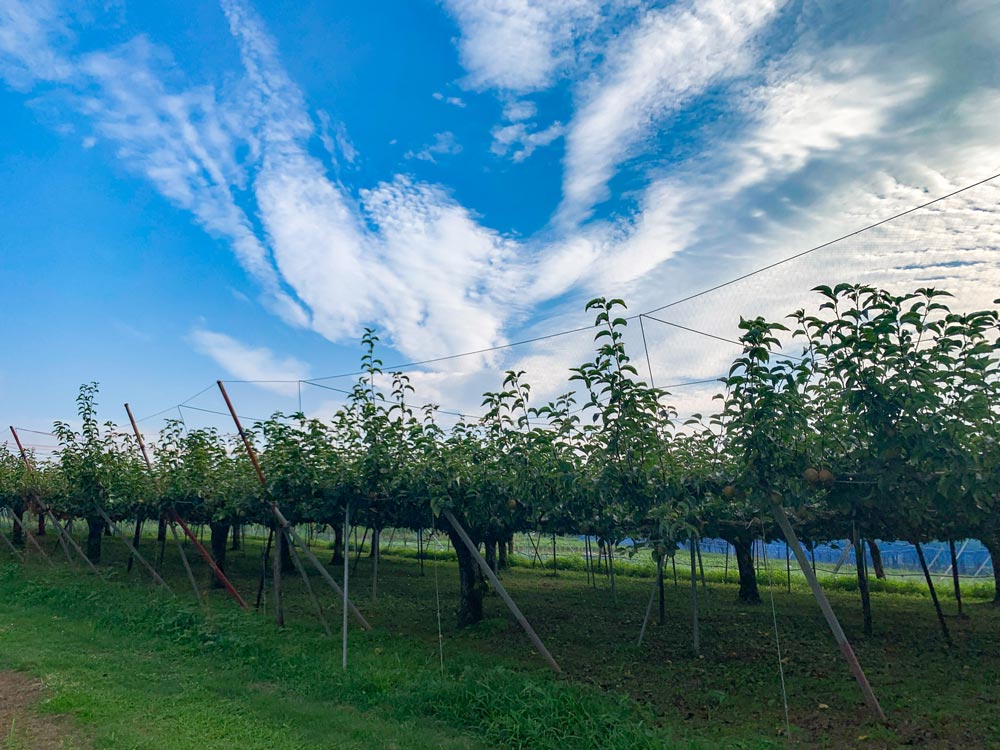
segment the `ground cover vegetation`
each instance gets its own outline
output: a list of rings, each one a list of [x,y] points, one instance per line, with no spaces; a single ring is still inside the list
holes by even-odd
[[[620,299],[592,300],[597,333],[595,357],[571,371],[566,393],[548,403],[534,404],[527,372],[507,372],[498,391],[484,394],[485,416],[442,429],[433,406],[415,407],[405,373],[383,373],[374,331],[363,338],[362,372],[345,405],[329,421],[279,413],[230,440],[211,428],[190,430],[174,421],[151,444],[153,460],[146,465],[132,435],[97,417],[96,384],[80,389],[78,429],[60,421],[55,427],[61,447],[55,460],[41,463],[0,450],[0,501],[13,519],[11,555],[37,557],[46,522],[70,558],[74,542],[63,526],[78,520],[87,526],[85,558],[96,565],[107,556],[106,534],[128,523],[133,545],[141,542],[143,521],[158,522],[153,564],[162,568],[169,534],[196,524],[209,527],[212,562],[227,574],[240,528],[253,523],[270,529],[257,564],[257,603],[270,574],[272,612],[283,623],[281,572],[305,573],[304,555],[312,554],[294,528],[329,527],[335,534],[329,565],[345,565],[350,523],[370,530],[374,544],[366,609],[380,601],[379,538],[386,529],[410,529],[432,538],[447,537],[456,558],[455,628],[480,627],[492,586],[483,572],[528,573],[509,566],[509,542],[517,532],[586,536],[585,575],[593,584],[595,559],[605,561],[611,607],[618,607],[634,583],[616,574],[613,551],[627,538],[631,554],[651,556],[657,571],[646,615],[658,599],[657,622],[668,621],[663,571],[685,541],[694,572],[699,537],[722,537],[734,546],[738,602],[748,606],[762,600],[752,549],[758,539],[786,538],[794,550],[822,540],[850,538],[859,550],[876,538],[921,543],[933,539],[979,538],[993,553],[994,575],[1000,563],[998,391],[998,310],[952,313],[944,292],[927,288],[900,295],[864,285],[818,286],[816,309],[795,311],[784,324],[758,318],[740,321],[742,352],[721,382],[717,414],[678,418],[667,393],[643,379],[625,347],[625,305]],[[686,652],[705,656],[706,603],[692,574],[684,621],[692,638]],[[856,571],[863,633],[876,639],[898,625],[888,609],[879,632],[865,563]],[[925,565],[941,642],[960,649],[959,634],[976,630],[965,621],[949,620]],[[742,612],[760,611],[715,603],[732,618],[730,635],[712,646],[742,659],[755,634],[738,634]],[[313,610],[323,611],[304,574],[305,592]],[[821,608],[826,599],[803,565]],[[28,513],[37,514],[38,527],[28,534]]]

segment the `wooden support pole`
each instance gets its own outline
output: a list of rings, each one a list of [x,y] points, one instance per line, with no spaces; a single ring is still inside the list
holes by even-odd
[[[0,538],[10,549],[18,561],[23,564],[25,561],[25,557],[17,548],[4,532],[0,530]]]
[[[450,510],[446,508],[442,513],[455,530],[480,567],[495,589],[529,637],[536,648],[556,674],[561,674],[562,670],[544,645],[539,637],[505,589],[489,565],[482,556],[477,547]]]
[[[783,508],[777,503],[771,503],[772,514],[781,529],[787,544],[790,546],[827,623],[851,671],[859,685],[869,710],[881,721],[885,721],[885,715],[850,644],[811,567]]]
[[[35,538],[33,534],[25,527],[23,523],[11,509],[7,509],[11,512],[12,519],[22,531],[22,535],[29,541],[49,564],[50,566],[54,567],[56,566],[54,562],[44,550]]]
[[[841,556],[835,566],[832,574],[838,574],[842,566],[848,558],[852,548],[854,547],[853,541],[849,540]]]
[[[215,562],[211,555],[193,533],[185,522],[173,509],[169,509],[166,514],[169,521],[179,524],[186,537],[191,540],[197,550],[229,594],[239,605],[243,610],[248,610],[248,606],[238,592]],[[151,477],[155,478],[152,465],[143,439],[130,407],[126,402],[125,408],[138,443],[140,451]]]
[[[346,552],[350,529],[350,505],[348,501],[345,505],[344,527],[345,553],[343,575],[342,600],[343,601],[342,622],[342,665],[343,671],[347,672],[348,642],[348,618],[349,600],[348,596],[349,584],[349,571],[348,558]]]
[[[286,539],[286,543],[288,543],[293,563],[300,574],[303,580],[306,590],[324,630],[328,637],[332,637],[332,633],[319,601],[314,591],[305,569],[297,552],[295,546],[290,539]]]
[[[170,523],[169,528],[178,550],[182,563],[192,587],[197,601],[204,607],[204,602],[186,554],[184,550],[174,523]]]
[[[696,562],[696,550],[694,537],[689,540],[690,556],[690,568],[691,590],[692,612],[692,628],[693,650],[696,656],[700,654],[700,629],[698,615],[698,602],[697,585]]]
[[[103,509],[98,507],[98,512],[108,525],[114,535],[119,537],[130,550],[135,559],[148,569],[156,583],[162,586],[172,593],[173,591],[152,566],[145,559],[138,551],[116,524],[111,519]]]
[[[334,592],[338,595],[343,595],[343,589],[336,582],[328,571],[309,548],[305,546],[295,530],[290,526],[279,509],[275,505],[274,510],[280,523],[300,546],[310,561]],[[370,631],[372,627],[367,620],[352,602],[348,598],[348,607],[365,631]]]
[[[968,541],[964,542],[960,551],[956,553],[954,540],[949,540],[949,548],[951,559],[950,569],[952,574],[954,592],[957,603],[959,617],[964,617],[959,574],[958,567],[958,560],[965,549]]]
[[[945,618],[936,591],[930,572],[928,563],[926,561],[923,549],[919,542],[915,542],[915,546],[922,569],[926,580],[941,629],[946,641],[950,645],[952,642]]]
[[[282,546],[285,542],[285,535],[280,528],[276,530],[274,545],[274,554],[272,560],[272,567],[273,597],[275,612],[276,623],[278,627],[284,627],[284,612],[282,598],[282,583],[281,568]]]
[[[104,580],[100,572],[79,546],[70,533],[60,525],[52,513],[46,509],[46,513],[48,517],[50,524],[54,526],[59,534],[62,535],[96,576]]]
[[[665,624],[665,597],[664,582],[663,559],[663,555],[658,555],[657,568],[657,576],[658,602],[659,606],[658,611],[658,622],[661,627]]]
[[[264,589],[268,563],[270,558],[270,554],[274,535],[274,528],[269,528],[268,536],[266,542],[261,558],[261,568],[256,599],[255,608],[260,609]]]
[[[654,579],[653,587],[650,594],[639,635],[637,645],[641,647],[646,629],[658,588],[658,580]]]

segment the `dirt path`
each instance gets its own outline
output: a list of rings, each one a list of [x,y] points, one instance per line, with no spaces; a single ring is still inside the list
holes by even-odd
[[[0,749],[9,750],[83,750],[86,746],[70,717],[40,714],[34,711],[32,706],[44,696],[44,689],[41,681],[18,672],[0,671]]]

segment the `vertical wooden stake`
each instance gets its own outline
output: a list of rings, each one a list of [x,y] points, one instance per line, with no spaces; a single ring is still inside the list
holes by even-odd
[[[347,672],[348,638],[348,610],[349,600],[348,596],[349,584],[349,571],[348,558],[346,554],[346,542],[349,537],[350,525],[350,507],[349,502],[345,504],[344,533],[345,537],[345,556],[343,574],[343,584],[342,588],[343,600],[342,625],[342,665],[343,671]]]
[[[272,563],[273,597],[274,601],[276,622],[279,627],[284,627],[284,613],[282,604],[281,577],[281,566],[282,546],[284,539],[284,535],[280,528],[275,531],[274,552]]]
[[[698,603],[695,541],[693,537],[689,539],[690,557],[690,574],[691,584],[692,606],[693,650],[696,656],[700,654],[700,630],[698,616]]]
[[[958,608],[959,617],[964,617],[958,568],[958,560],[960,553],[956,553],[955,543],[954,540],[949,540],[949,548],[951,559],[951,569],[953,581],[953,586]],[[963,544],[962,552],[966,546]]]
[[[661,627],[665,624],[665,598],[664,583],[663,560],[663,556],[659,554],[657,564],[657,583],[659,602],[658,622]]]

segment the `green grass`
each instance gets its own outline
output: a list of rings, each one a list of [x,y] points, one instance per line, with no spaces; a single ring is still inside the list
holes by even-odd
[[[784,738],[784,715],[770,604],[748,608],[735,603],[735,586],[710,579],[707,593],[699,585],[702,654],[691,654],[690,586],[667,584],[666,625],[650,624],[642,649],[635,644],[652,581],[647,572],[619,576],[616,603],[602,578],[592,587],[582,572],[565,568],[555,576],[526,564],[504,572],[505,584],[562,666],[567,677],[554,680],[497,597],[487,598],[485,623],[460,632],[453,625],[458,573],[447,556],[425,562],[424,576],[409,551],[397,550],[381,560],[378,601],[371,601],[371,563],[363,557],[352,580],[352,598],[377,627],[373,634],[351,629],[349,673],[341,673],[339,639],[324,638],[294,573],[287,578],[287,628],[276,632],[269,610],[244,616],[221,592],[211,590],[207,615],[195,609],[180,565],[169,546],[164,573],[179,594],[176,600],[156,592],[137,569],[126,581],[120,546],[107,542],[108,587],[85,573],[6,566],[0,576],[0,668],[22,669],[45,677],[55,696],[46,708],[73,713],[92,731],[97,748],[316,748],[320,747],[675,748],[1000,748],[1000,610],[981,600],[968,603],[969,619],[948,618],[955,646],[944,646],[926,591],[874,593],[875,637],[863,638],[856,592],[832,588],[829,595],[891,720],[884,728],[869,721],[859,694],[811,598],[794,579],[790,594],[777,574],[774,589],[792,726],[791,739]],[[250,599],[260,561],[256,540],[231,556],[229,567],[237,587]],[[439,672],[436,594],[441,596],[445,673]],[[333,624],[340,623],[337,604],[332,594],[314,577]],[[942,591],[944,606],[954,614],[954,601]],[[767,576],[761,594],[769,601]]]

